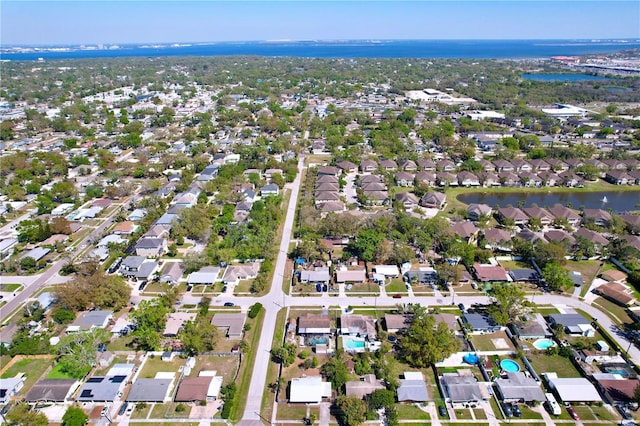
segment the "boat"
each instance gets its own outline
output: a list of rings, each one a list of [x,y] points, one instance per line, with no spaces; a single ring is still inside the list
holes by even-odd
[[[608,201],[607,197],[605,196],[607,195],[603,196],[602,200],[600,201],[603,203],[607,203]]]

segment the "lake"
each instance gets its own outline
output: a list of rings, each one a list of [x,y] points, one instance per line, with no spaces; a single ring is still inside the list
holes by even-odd
[[[580,207],[589,208],[594,208],[611,209],[615,212],[626,212],[636,210],[640,210],[640,189],[637,191],[625,191],[580,192],[579,188],[574,192],[555,192],[548,193],[538,192],[530,193],[526,192],[510,193],[497,193],[493,192],[489,193],[473,192],[458,195],[457,199],[461,202],[468,204],[474,203],[481,204],[486,204],[492,207],[496,205],[503,207],[510,205],[517,206],[519,201],[524,201],[526,207],[536,204],[541,207],[550,207],[556,204],[568,205],[570,203],[573,209],[579,209]],[[605,195],[608,201],[604,204],[602,200]]]
[[[548,82],[562,82],[566,81],[570,82],[589,81],[595,81],[608,80],[609,78],[602,76],[595,76],[586,74],[578,73],[570,73],[556,74],[548,73],[540,74],[534,73],[532,74],[523,74],[522,77],[523,79],[528,80]]]

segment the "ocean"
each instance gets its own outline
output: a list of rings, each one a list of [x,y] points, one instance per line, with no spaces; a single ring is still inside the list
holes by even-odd
[[[388,41],[307,41],[285,42],[236,42],[169,45],[123,45],[116,48],[92,49],[82,49],[78,47],[44,48],[37,49],[29,48],[13,49],[3,46],[0,55],[0,59],[5,60],[69,59],[90,58],[139,57],[252,55],[270,57],[352,58],[466,58],[489,59],[523,59],[610,53],[621,50],[632,49],[640,49],[640,40],[599,41],[595,40],[392,40]]]

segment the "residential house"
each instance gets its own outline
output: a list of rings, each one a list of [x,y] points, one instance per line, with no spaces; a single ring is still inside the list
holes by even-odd
[[[113,318],[113,311],[105,310],[97,310],[93,311],[89,311],[84,313],[71,324],[67,327],[66,332],[69,333],[83,331],[88,331],[97,328],[105,329]]]
[[[441,209],[445,207],[446,201],[446,194],[438,192],[428,192],[421,198],[420,203],[421,206],[427,208],[432,208]]]
[[[480,186],[480,181],[478,177],[474,174],[470,172],[466,171],[461,171],[457,176],[458,185],[467,187],[474,186]]]
[[[304,270],[300,271],[299,279],[301,283],[321,284],[329,284],[330,280],[330,273],[328,267],[320,267],[313,270]]]
[[[522,372],[511,373],[507,371],[506,377],[500,376],[492,383],[499,396],[504,402],[511,403],[527,403],[542,402],[546,400],[544,393],[539,384],[536,380],[529,376],[527,376]]]
[[[349,161],[345,161],[338,162],[337,166],[345,173],[356,173],[358,168],[357,165]]]
[[[160,274],[160,282],[166,283],[172,285],[177,285],[184,272],[181,262],[166,262]]]
[[[571,209],[567,207],[560,204],[557,204],[547,210],[558,220],[566,220],[569,225],[573,228],[577,227],[581,222],[581,216]]]
[[[210,323],[220,329],[226,329],[226,337],[232,339],[241,339],[246,319],[246,315],[243,313],[215,313]]]
[[[475,204],[471,203],[467,208],[467,214],[469,219],[473,221],[477,221],[482,217],[486,218],[490,218],[493,212],[492,208],[485,204]]]
[[[329,315],[322,315],[306,313],[298,317],[298,334],[303,335],[310,335],[314,334],[327,335],[331,334],[331,323]]]
[[[475,313],[471,313],[467,312],[462,315],[462,319],[463,323],[467,324],[473,334],[479,334],[492,333],[501,330],[503,327],[495,323],[495,322],[489,315],[485,314]]]
[[[133,403],[144,402],[148,403],[153,402],[160,403],[164,402],[172,387],[174,379],[166,378],[137,378],[131,387],[126,398],[127,402],[135,402]]]
[[[544,226],[547,226],[553,223],[554,219],[555,219],[553,215],[545,209],[537,206],[538,205],[534,205],[530,207],[525,207],[521,210],[530,218],[535,219],[539,219],[541,224]]]
[[[344,269],[340,269],[335,271],[336,279],[336,283],[341,284],[360,284],[365,283],[367,279],[366,275],[366,271],[363,269],[350,270]]]
[[[420,200],[413,194],[409,192],[400,192],[395,195],[395,201],[402,205],[404,209],[410,210],[418,206]]]
[[[166,324],[163,333],[163,337],[173,337],[177,336],[182,327],[186,322],[195,320],[196,316],[196,313],[190,312],[171,312],[167,318]]]
[[[424,171],[420,171],[416,173],[415,178],[415,183],[416,185],[420,184],[427,185],[432,187],[436,185],[436,174],[432,172]]]
[[[228,266],[225,271],[223,277],[223,283],[228,284],[238,284],[240,280],[255,279],[260,269],[260,263],[256,262],[251,262],[240,265],[236,265]]]
[[[424,378],[421,372],[404,372],[404,379],[400,379],[400,385],[397,390],[397,398],[399,402],[425,402],[429,400],[427,388]]]
[[[484,231],[484,236],[487,244],[485,246],[486,249],[505,251],[511,251],[511,241],[512,237],[510,233],[503,229],[495,228],[491,228]]]
[[[484,171],[478,174],[478,178],[483,187],[492,187],[501,186],[502,184],[499,176],[491,172]]]
[[[563,327],[566,333],[573,335],[579,335],[587,337],[593,337],[595,334],[595,330],[591,324],[592,323],[577,312],[570,312],[572,313],[552,314],[548,316],[548,321],[551,326],[559,325]]]
[[[516,207],[512,207],[511,206],[498,208],[497,215],[499,221],[504,224],[506,220],[511,220],[516,225],[520,226],[524,225],[528,223],[528,216],[520,209]]]
[[[322,402],[323,398],[330,398],[332,393],[330,382],[324,382],[321,376],[306,376],[308,377],[294,378],[290,381],[289,403],[308,403],[318,404]]]
[[[345,394],[350,397],[354,397],[360,399],[373,393],[374,391],[386,388],[382,380],[378,380],[374,374],[366,374],[358,380],[349,381],[345,383]]]
[[[594,292],[617,304],[625,307],[633,305],[637,303],[637,301],[633,294],[632,290],[628,287],[620,283],[612,281],[601,285],[594,289]]]
[[[112,233],[118,235],[130,235],[136,232],[139,226],[132,221],[127,220],[119,223],[113,228]]]
[[[610,222],[612,218],[610,213],[602,209],[583,209],[583,218],[585,222],[593,223],[598,226],[607,227]]]
[[[278,185],[272,183],[262,186],[260,192],[262,197],[269,196],[275,196],[279,195],[279,189]]]
[[[490,397],[488,390],[480,385],[469,370],[460,370],[456,373],[445,373],[439,378],[441,386],[444,392],[444,396],[452,405],[457,406],[472,403],[477,403],[484,400],[488,400]]]
[[[596,388],[588,379],[583,377],[561,378],[554,372],[542,373],[549,387],[561,402],[572,403],[595,402],[601,402],[602,400]]]
[[[417,161],[417,165],[421,170],[429,172],[435,172],[436,170],[436,165],[432,160],[424,158],[422,158]]]
[[[0,378],[0,404],[7,404],[11,399],[13,397],[17,396],[20,391],[24,385],[25,377],[24,375],[11,378]]]
[[[148,257],[158,257],[163,255],[167,250],[167,240],[163,238],[156,238],[142,237],[137,243],[135,247],[136,253],[137,256]]]
[[[452,230],[454,234],[460,237],[465,241],[469,243],[474,242],[477,236],[479,230],[472,222],[468,221],[465,221],[456,223],[452,226]]]
[[[506,160],[499,159],[494,161],[493,162],[496,171],[500,173],[501,172],[513,172],[515,169],[513,165],[513,164]]]
[[[378,168],[378,165],[376,161],[372,160],[363,160],[360,164],[359,168],[361,172],[366,173],[371,173],[375,172]]]
[[[369,316],[354,314],[344,314],[340,316],[340,334],[345,335],[375,339],[376,335],[375,319]]]
[[[212,266],[208,266],[200,269],[199,271],[190,273],[187,278],[187,285],[213,285],[218,279],[221,269],[218,267]]]
[[[417,164],[412,160],[408,159],[406,160],[400,160],[399,165],[400,169],[406,172],[413,172],[417,171]]]
[[[412,186],[414,181],[415,176],[412,174],[408,172],[400,171],[402,172],[397,172],[394,177],[397,186],[405,187]]]
[[[379,163],[381,169],[387,172],[392,172],[398,170],[398,166],[396,162],[393,160],[381,160]]]
[[[425,285],[429,285],[434,286],[437,282],[437,273],[435,269],[430,267],[423,267],[418,270],[410,270],[405,272],[404,275],[406,281],[413,284],[415,283]]]
[[[384,319],[385,328],[388,333],[397,333],[404,330],[409,327],[413,319],[411,315],[399,314],[385,314]]]
[[[46,379],[46,378],[38,381],[29,391],[25,397],[25,401],[32,403],[61,403],[66,401],[70,398],[79,383],[74,379]]]

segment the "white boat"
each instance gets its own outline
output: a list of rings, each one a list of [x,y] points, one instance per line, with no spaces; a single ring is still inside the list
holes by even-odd
[[[605,196],[607,195],[603,196],[602,200],[600,201],[603,203],[607,203],[608,201],[607,197]]]

